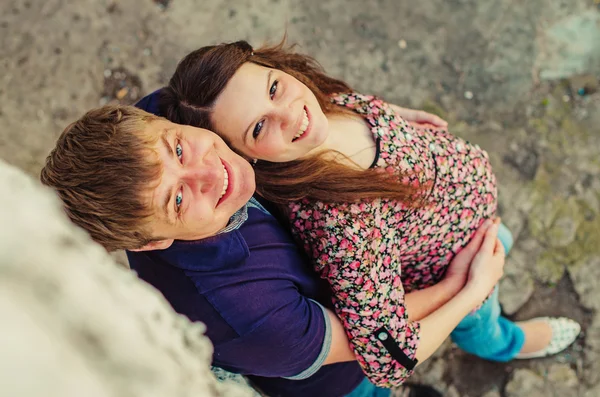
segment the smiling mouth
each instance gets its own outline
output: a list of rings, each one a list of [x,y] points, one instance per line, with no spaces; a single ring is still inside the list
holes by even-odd
[[[217,205],[217,206],[221,204],[230,194],[231,192],[230,185],[230,172],[227,167],[225,162],[221,160],[223,171],[224,178],[223,179],[223,184],[222,188]]]
[[[229,183],[229,175],[224,165],[222,165],[223,167],[224,180],[221,194],[219,198],[219,199],[223,197],[225,194],[227,190]]]
[[[304,107],[303,110],[302,119],[299,130],[298,131],[292,140],[293,143],[301,138],[302,138],[309,129],[310,123],[310,119],[306,107]]]

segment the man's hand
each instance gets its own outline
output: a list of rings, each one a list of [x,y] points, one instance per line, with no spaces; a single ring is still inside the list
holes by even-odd
[[[448,126],[447,122],[441,118],[433,114],[424,111],[405,108],[392,104],[390,104],[393,110],[401,117],[407,121],[422,124],[430,124],[436,127],[444,128]]]

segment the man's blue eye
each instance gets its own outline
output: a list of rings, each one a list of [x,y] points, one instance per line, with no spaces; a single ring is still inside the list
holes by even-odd
[[[279,81],[275,80],[272,85],[270,89],[270,96],[272,100],[277,90],[278,82]]]
[[[264,122],[265,121],[259,121],[261,122],[257,123],[253,131],[253,137],[256,138],[260,133],[262,129]]]
[[[182,193],[183,192],[179,191],[176,196],[175,200],[177,208],[179,208],[181,206],[182,200]]]
[[[177,157],[181,160],[182,155],[183,151],[181,144],[178,143],[176,146],[176,153]]]

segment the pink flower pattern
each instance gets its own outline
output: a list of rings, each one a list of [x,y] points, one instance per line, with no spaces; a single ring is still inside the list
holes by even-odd
[[[412,209],[397,201],[383,199],[340,204],[304,201],[290,204],[290,219],[293,233],[314,260],[315,270],[332,286],[334,307],[345,328],[358,361],[371,382],[381,387],[392,387],[402,384],[412,373],[395,360],[374,335],[374,331],[384,326],[409,358],[414,359],[419,341],[419,322],[409,322],[404,303],[405,293],[429,287],[440,281],[453,256],[463,247],[483,220],[495,215],[497,203],[496,183],[487,153],[478,146],[453,136],[444,129],[423,128],[409,123],[397,115],[387,103],[375,97],[352,93],[331,98],[334,103],[352,109],[363,116],[370,126],[375,140],[379,143],[380,153],[376,167],[392,173],[399,170],[412,172],[404,182],[425,186],[425,207]]]

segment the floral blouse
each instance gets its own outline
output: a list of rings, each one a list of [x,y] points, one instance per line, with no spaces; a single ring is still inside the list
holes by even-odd
[[[351,109],[362,115],[369,124],[378,148],[378,157],[373,166],[391,172],[404,171],[410,174],[404,182],[425,185],[425,204],[417,209],[407,207],[400,202],[386,199],[338,204],[305,201],[289,204],[291,230],[314,260],[315,270],[332,286],[335,309],[345,328],[358,361],[371,382],[382,387],[398,386],[410,376],[416,363],[415,356],[419,341],[419,322],[410,322],[404,304],[405,293],[429,287],[441,280],[452,258],[464,246],[481,223],[496,214],[496,184],[487,153],[478,146],[451,135],[446,130],[415,127],[397,115],[389,105],[376,97],[352,93],[333,97],[332,102]]]

